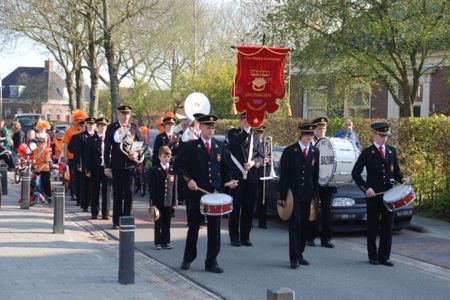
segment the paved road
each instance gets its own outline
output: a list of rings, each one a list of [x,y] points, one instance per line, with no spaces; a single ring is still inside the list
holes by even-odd
[[[436,232],[436,224],[425,219],[418,218],[418,225],[426,224],[424,233],[406,230],[395,234],[394,239],[392,261],[397,264],[394,268],[368,265],[364,235],[341,235],[334,239],[336,246],[333,250],[320,247],[308,247],[305,252],[305,257],[312,264],[294,271],[289,268],[288,251],[288,236],[285,226],[279,222],[271,222],[268,230],[254,228],[251,237],[254,247],[230,247],[225,218],[222,225],[222,248],[219,258],[219,262],[226,272],[220,275],[203,272],[206,249],[206,228],[201,228],[198,246],[198,256],[189,271],[180,271],[179,266],[181,262],[186,233],[185,210],[180,206],[172,223],[172,238],[174,250],[153,250],[153,225],[147,221],[147,206],[146,199],[135,199],[134,212],[138,226],[136,245],[139,250],[170,267],[210,290],[228,299],[263,299],[268,288],[288,287],[294,289],[298,299],[360,299],[389,299],[394,297],[398,299],[447,299],[450,292],[450,236],[450,224],[442,223],[441,230]],[[110,224],[99,220],[93,222],[117,238],[118,232],[109,230]]]

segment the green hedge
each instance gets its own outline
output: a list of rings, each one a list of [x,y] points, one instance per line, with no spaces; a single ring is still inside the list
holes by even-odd
[[[450,118],[442,115],[437,115],[427,118],[375,119],[352,118],[354,129],[359,135],[362,147],[370,146],[370,124],[379,121],[386,121],[390,123],[392,134],[387,143],[398,148],[401,169],[405,176],[412,176],[413,185],[417,196],[416,207],[428,209],[444,217],[450,218]],[[297,125],[303,120],[290,118],[280,119],[269,119],[265,123],[267,134],[273,136],[274,145],[287,145],[296,141],[298,132]],[[344,119],[330,119],[328,125],[327,136],[333,136],[337,130],[341,129]],[[226,125],[238,126],[238,122],[234,120],[220,120],[217,132],[222,134]]]

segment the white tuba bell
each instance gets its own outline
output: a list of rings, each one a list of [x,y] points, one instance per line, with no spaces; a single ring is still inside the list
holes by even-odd
[[[197,113],[209,114],[210,110],[210,103],[207,97],[203,94],[198,92],[195,92],[188,95],[184,103],[184,107],[185,113],[188,118],[192,120],[194,120],[194,114]]]

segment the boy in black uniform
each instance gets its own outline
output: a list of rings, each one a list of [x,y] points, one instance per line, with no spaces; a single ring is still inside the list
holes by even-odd
[[[380,122],[371,124],[372,132],[373,144],[363,150],[356,163],[352,171],[352,176],[355,182],[366,195],[367,211],[367,246],[369,259],[369,263],[375,265],[382,264],[388,266],[395,265],[389,261],[392,241],[393,213],[387,210],[383,202],[383,197],[382,193],[392,188],[395,181],[401,182],[409,184],[409,179],[403,177],[398,164],[397,152],[394,147],[386,145],[387,138],[390,133],[390,127],[389,123]],[[378,233],[378,227],[381,222],[381,227],[379,247],[377,252],[376,237]],[[360,176],[365,166],[367,173],[367,179],[366,181]]]
[[[280,159],[280,175],[278,188],[279,196],[278,205],[285,206],[289,188],[292,192],[294,205],[292,214],[289,220],[289,246],[290,268],[295,269],[302,265],[310,265],[303,257],[303,253],[309,229],[308,222],[311,200],[314,194],[318,195],[319,150],[311,144],[314,135],[314,131],[317,126],[311,123],[304,123],[299,126],[300,132],[299,141],[285,148]]]
[[[155,250],[167,249],[171,249],[172,247],[170,243],[170,230],[171,210],[175,208],[177,204],[177,191],[176,176],[174,171],[169,162],[171,158],[171,149],[167,146],[160,146],[158,156],[161,164],[153,166],[153,167],[150,173],[150,195],[149,199],[150,211],[154,205],[159,211],[160,215],[159,219],[155,221],[154,236]]]
[[[196,247],[201,216],[200,209],[200,198],[204,194],[197,189],[201,188],[209,192],[223,192],[225,185],[232,189],[237,187],[237,182],[231,179],[231,173],[224,157],[226,153],[223,144],[213,138],[217,117],[212,115],[204,115],[197,119],[200,124],[201,133],[200,138],[184,143],[183,148],[180,152],[175,161],[175,169],[179,178],[186,182],[188,188],[187,195],[189,202],[188,230],[183,260],[181,267],[182,271],[190,268],[191,262],[195,260],[197,253]],[[221,217],[207,215],[207,233],[208,239],[207,256],[205,262],[205,270],[209,272],[218,273],[223,273],[223,269],[217,264],[217,257],[220,251],[220,225]]]
[[[109,201],[107,193],[108,183],[108,179],[104,173],[104,160],[103,156],[105,133],[106,127],[109,119],[102,117],[96,119],[96,133],[87,140],[85,150],[85,165],[86,175],[89,179],[91,191],[91,211],[92,219],[97,219],[99,212],[99,207],[100,187],[101,185],[102,202],[101,209],[102,215],[102,219],[107,220],[109,213]]]

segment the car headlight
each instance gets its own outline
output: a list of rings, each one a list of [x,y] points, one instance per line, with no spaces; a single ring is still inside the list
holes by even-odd
[[[351,198],[341,197],[337,197],[332,200],[332,206],[335,207],[347,207],[354,206],[355,204],[355,200]]]

